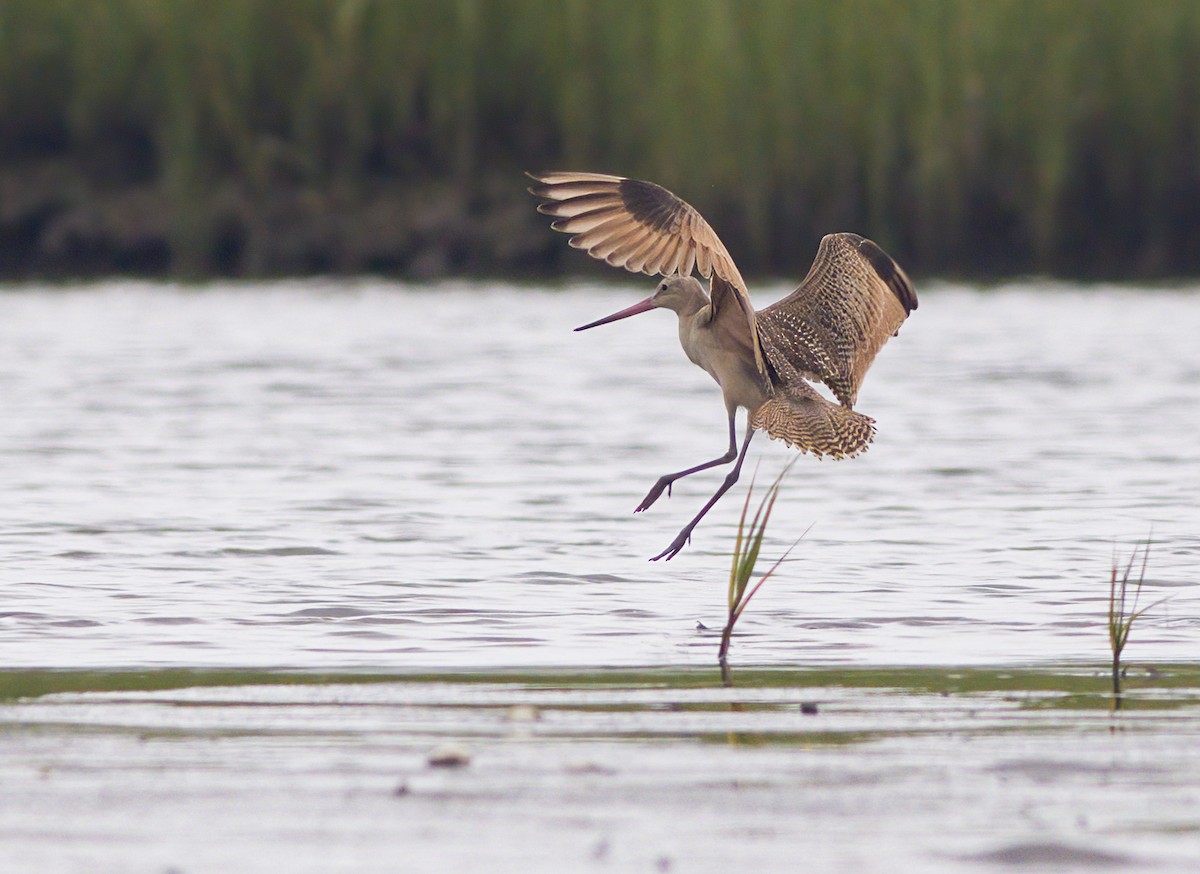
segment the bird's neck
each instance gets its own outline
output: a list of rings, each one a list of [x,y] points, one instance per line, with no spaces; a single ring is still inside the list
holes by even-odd
[[[708,324],[712,316],[711,304],[706,295],[700,294],[690,297],[680,302],[676,310],[682,331],[685,323],[694,323],[700,325]]]
[[[709,329],[712,315],[711,306],[706,302],[697,302],[678,312],[678,326],[680,343],[689,360],[703,368],[708,369],[702,359],[704,354],[700,351],[705,345],[701,335]]]

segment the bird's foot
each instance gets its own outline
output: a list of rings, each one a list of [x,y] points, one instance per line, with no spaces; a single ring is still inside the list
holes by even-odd
[[[657,561],[664,558],[668,561],[677,555],[684,547],[690,543],[692,529],[690,525],[682,531],[663,552],[651,558],[650,561]]]
[[[646,510],[655,503],[665,489],[669,498],[671,495],[671,489],[673,480],[663,477],[658,480],[642,501],[635,509],[635,513],[642,512]]]

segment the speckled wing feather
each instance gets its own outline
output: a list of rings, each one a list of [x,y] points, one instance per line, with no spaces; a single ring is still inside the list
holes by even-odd
[[[765,430],[770,437],[781,440],[803,452],[810,452],[820,457],[830,456],[835,459],[853,457],[867,448],[874,435],[874,420],[848,407],[835,404],[821,396],[810,384],[801,379],[792,383],[777,387],[775,393],[750,414],[749,424],[752,428]]]
[[[651,275],[690,275],[693,269],[712,282],[710,293],[715,315],[731,296],[742,311],[752,337],[759,369],[765,371],[755,327],[755,314],[742,276],[714,230],[692,206],[657,184],[615,176],[582,172],[554,172],[528,175],[538,183],[528,189],[532,194],[549,202],[538,205],[538,211],[555,219],[550,227],[571,236],[568,244],[612,265]]]
[[[852,406],[863,377],[880,349],[918,305],[913,287],[901,268],[876,244],[855,234],[841,233],[824,236],[809,274],[792,294],[757,313],[759,339],[777,385],[790,385],[801,379],[815,379],[825,383],[841,403]]]

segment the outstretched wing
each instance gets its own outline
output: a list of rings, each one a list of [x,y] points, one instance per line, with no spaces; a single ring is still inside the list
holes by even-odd
[[[690,275],[694,267],[701,276],[711,279],[710,297],[715,317],[732,297],[737,303],[750,330],[759,369],[764,370],[755,328],[755,314],[742,276],[714,230],[692,206],[657,184],[615,176],[581,172],[552,172],[526,175],[540,183],[529,188],[530,193],[549,202],[538,205],[538,211],[555,219],[550,227],[571,236],[568,244],[612,265],[634,272],[667,275]]]
[[[556,219],[550,227],[571,236],[570,245],[612,265],[637,273],[690,275],[694,265],[701,276],[708,278],[714,273],[745,292],[745,284],[725,246],[698,211],[666,189],[654,183],[601,174],[574,172],[554,172],[529,176],[541,184],[530,187],[529,192],[550,202],[539,205],[538,211]]]
[[[757,313],[758,330],[764,353],[779,382],[786,385],[800,378],[816,379],[827,385],[841,403],[852,407],[863,377],[882,346],[895,334],[919,301],[906,274],[877,244],[852,233],[825,235],[809,273],[793,293]]]

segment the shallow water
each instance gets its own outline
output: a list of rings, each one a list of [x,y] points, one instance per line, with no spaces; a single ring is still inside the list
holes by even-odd
[[[643,515],[630,512],[658,475],[711,457],[724,449],[723,411],[715,384],[682,357],[670,313],[658,312],[579,335],[569,329],[642,297],[646,285],[553,289],[482,284],[421,287],[359,282],[185,288],[124,282],[77,288],[16,288],[0,293],[0,634],[8,667],[225,665],[398,669],[431,667],[710,664],[716,639],[695,626],[720,627],[726,562],[743,493],[740,486],[702,523],[690,548],[670,563],[649,563],[719,483],[721,472],[696,475]],[[1200,553],[1200,291],[1024,285],[980,291],[946,285],[922,288],[921,307],[876,360],[857,405],[879,422],[875,446],[853,462],[800,460],[784,487],[763,553],[771,559],[811,525],[801,544],[743,617],[734,659],[765,664],[969,664],[1104,659],[1104,619],[1110,563],[1153,535],[1143,604],[1169,598],[1142,618],[1126,656],[1136,660],[1192,660],[1200,622],[1197,558]],[[747,465],[772,478],[794,453],[760,436]],[[765,288],[760,305],[787,291]]]

